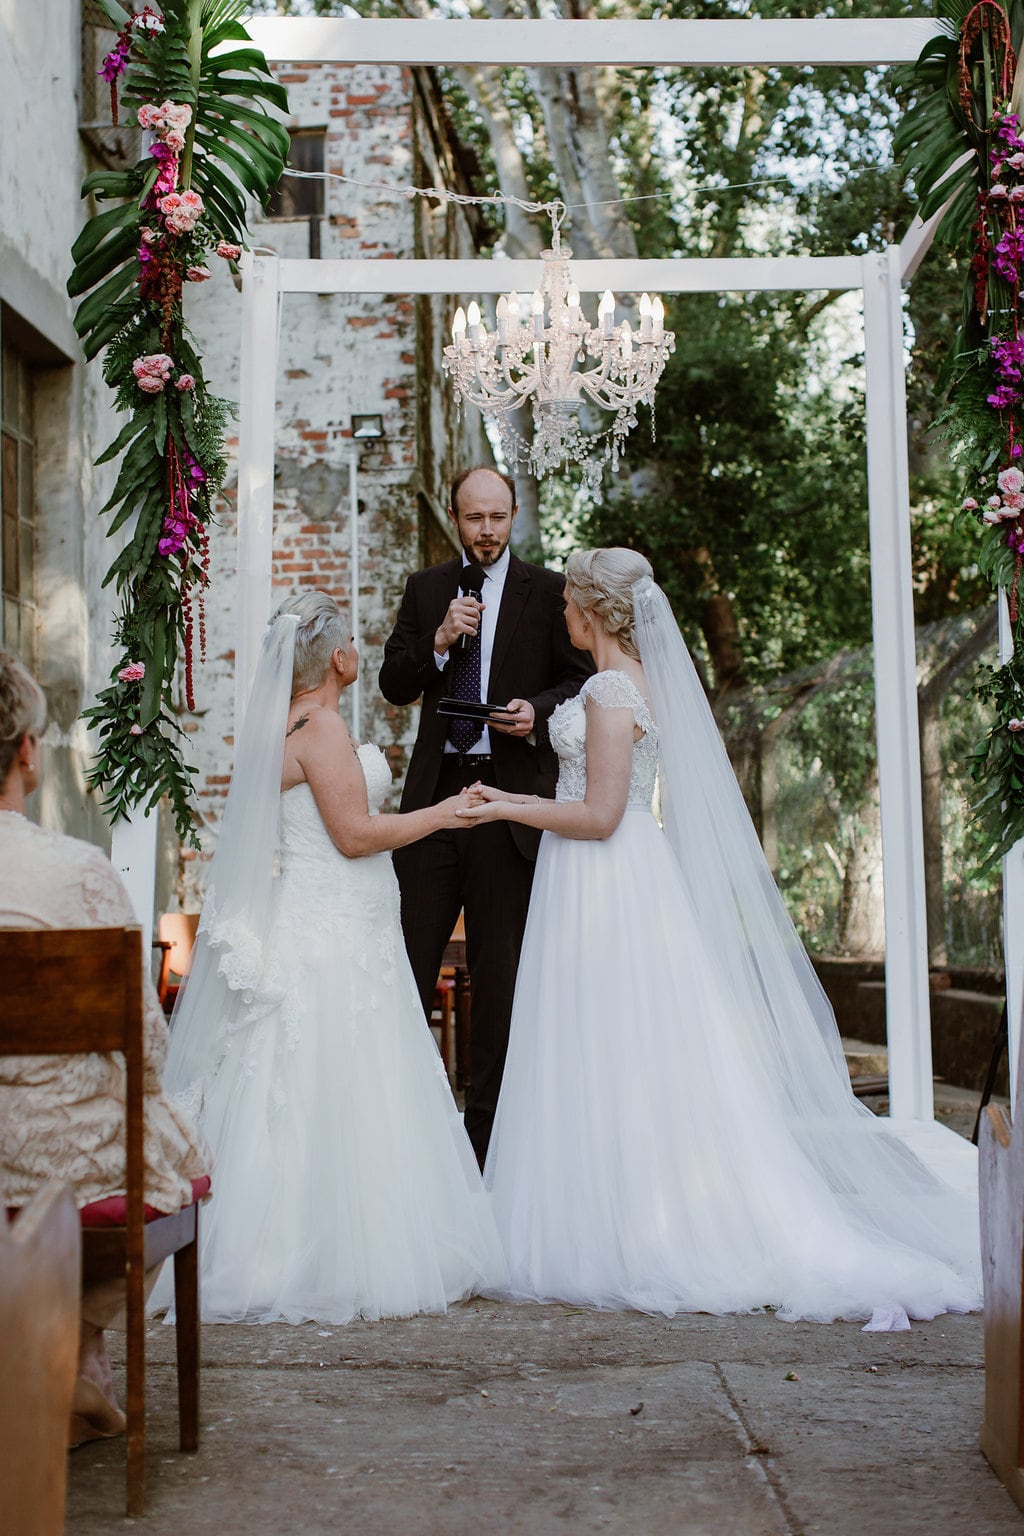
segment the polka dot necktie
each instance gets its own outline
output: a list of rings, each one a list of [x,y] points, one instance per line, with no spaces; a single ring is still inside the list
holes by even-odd
[[[464,648],[460,640],[453,662],[450,681],[450,695],[457,700],[469,702],[479,702],[481,697],[481,641],[479,631]],[[481,737],[484,723],[471,719],[454,719],[449,722],[448,739],[458,753],[466,753]]]

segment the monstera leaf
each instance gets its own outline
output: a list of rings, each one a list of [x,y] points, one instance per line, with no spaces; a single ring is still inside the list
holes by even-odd
[[[978,191],[988,186],[987,131],[999,95],[1008,96],[1008,83],[1002,79],[1002,53],[984,17],[965,61],[961,50],[965,25],[973,13],[985,10],[970,0],[940,0],[936,17],[943,31],[928,41],[916,63],[897,72],[897,85],[910,102],[894,136],[894,151],[906,175],[913,183],[922,219],[928,219],[949,201],[949,206],[936,231],[936,241],[951,248],[965,248],[976,218]],[[988,6],[993,18],[1005,19],[1018,50],[1024,28],[1024,0],[1009,0],[1009,4]],[[962,61],[966,65],[971,87],[965,94],[961,77]]]
[[[126,110],[166,99],[193,109],[181,158],[181,189],[198,192],[219,238],[232,243],[245,243],[247,200],[252,197],[264,206],[282,172],[289,147],[289,134],[277,115],[287,112],[287,92],[272,78],[263,55],[254,47],[239,20],[247,8],[243,0],[164,0],[162,31],[133,30],[133,55],[119,95]],[[127,172],[98,172],[87,179],[82,194],[120,205],[89,220],[71,251],[75,266],[67,288],[72,297],[85,295],[74,320],[87,357],[95,356],[123,324],[125,315],[118,305],[138,275],[136,254],[145,217],[144,203],[156,180],[159,167],[148,157]],[[112,24],[122,30],[133,18],[116,0],[99,0]]]

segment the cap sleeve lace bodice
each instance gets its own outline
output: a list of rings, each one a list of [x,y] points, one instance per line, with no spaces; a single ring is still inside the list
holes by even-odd
[[[653,798],[658,760],[658,732],[647,701],[629,677],[623,672],[611,669],[587,678],[579,694],[559,704],[549,720],[549,737],[559,759],[559,773],[556,791],[556,801],[582,801],[586,793],[586,729],[587,699],[600,708],[631,710],[636,724],[643,734],[634,742],[627,805],[649,807]]]

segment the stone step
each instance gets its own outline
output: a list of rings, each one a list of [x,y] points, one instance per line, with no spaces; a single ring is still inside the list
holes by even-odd
[[[851,1078],[883,1076],[888,1072],[888,1055],[886,1046],[845,1038],[842,1043],[847,1065]]]

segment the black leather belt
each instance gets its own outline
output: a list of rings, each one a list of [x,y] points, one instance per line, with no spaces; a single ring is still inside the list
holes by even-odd
[[[493,763],[493,755],[481,753],[463,753],[454,752],[442,754],[442,770],[446,767],[454,767],[462,771],[467,767],[488,766]]]

